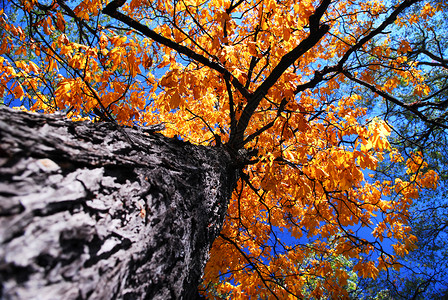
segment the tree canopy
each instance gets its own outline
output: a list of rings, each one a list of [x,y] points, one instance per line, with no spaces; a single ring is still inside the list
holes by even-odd
[[[120,125],[141,126],[164,123],[164,135],[193,143],[226,148],[240,167],[240,178],[231,198],[222,232],[213,245],[203,279],[203,293],[209,298],[294,298],[349,297],[350,281],[355,271],[358,277],[375,279],[380,271],[392,267],[399,268],[398,259],[416,248],[417,239],[411,230],[409,208],[425,189],[437,187],[438,174],[428,164],[420,147],[406,147],[407,155],[388,140],[396,118],[382,120],[367,113],[368,100],[409,115],[428,131],[447,130],[447,97],[438,97],[446,92],[446,47],[437,36],[438,28],[431,19],[444,23],[440,16],[447,8],[445,1],[407,0],[379,1],[337,0],[215,0],[129,0],[100,1],[96,0],[11,0],[0,12],[0,93],[5,104],[39,112],[62,111],[75,120],[109,121]],[[381,161],[403,166],[404,173],[393,173],[393,178],[371,178]]]

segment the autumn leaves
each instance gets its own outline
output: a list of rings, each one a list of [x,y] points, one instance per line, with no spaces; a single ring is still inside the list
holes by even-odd
[[[241,148],[259,149],[255,163],[246,167],[230,202],[222,235],[214,244],[204,277],[205,294],[211,298],[228,293],[234,298],[241,299],[264,295],[269,298],[287,299],[324,295],[347,295],[346,286],[351,271],[340,261],[352,261],[358,275],[375,278],[379,270],[393,265],[395,256],[385,253],[378,245],[385,239],[392,239],[396,256],[414,248],[415,238],[409,232],[406,211],[421,189],[436,187],[437,174],[424,168],[425,164],[418,152],[407,164],[409,180],[374,182],[365,176],[367,170],[374,170],[382,158],[397,162],[403,160],[388,142],[390,127],[379,119],[367,119],[363,98],[368,91],[392,101],[398,101],[392,94],[404,83],[421,96],[430,93],[414,63],[408,62],[404,55],[411,47],[405,38],[395,45],[383,34],[388,26],[405,26],[400,14],[417,1],[406,0],[393,7],[381,1],[305,1],[155,0],[110,1],[106,4],[96,0],[87,0],[69,4],[60,0],[47,7],[34,0],[19,2],[27,23],[13,24],[1,13],[2,41],[0,48],[0,91],[7,97],[27,99],[29,110],[51,112],[64,109],[72,117],[96,119],[98,110],[124,125],[166,123],[165,134],[198,144],[215,145],[217,135],[232,152]],[[369,229],[375,240],[367,242],[354,231],[355,226]],[[275,237],[278,229],[289,233],[294,243],[284,243]],[[422,18],[432,15],[425,5]],[[378,79],[379,71],[388,75]]]

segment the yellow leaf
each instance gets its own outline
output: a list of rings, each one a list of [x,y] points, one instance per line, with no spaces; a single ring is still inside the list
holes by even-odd
[[[181,98],[177,89],[176,90],[175,88],[174,93],[171,94],[170,101],[169,105],[171,109],[175,109],[179,107],[181,103]]]
[[[289,41],[290,37],[290,31],[288,27],[283,27],[283,38],[285,41]]]
[[[262,30],[266,30],[268,29],[268,25],[265,19],[263,18],[261,22],[261,26]]]
[[[15,97],[21,100],[22,100],[25,94],[20,84],[17,84],[14,89],[13,92]]]
[[[31,70],[32,71],[37,74],[37,72],[38,74],[40,70],[39,68],[34,62],[30,61],[29,62],[29,66]]]
[[[62,14],[60,13],[62,12],[58,12],[56,18],[56,28],[61,31],[65,31],[65,21]]]

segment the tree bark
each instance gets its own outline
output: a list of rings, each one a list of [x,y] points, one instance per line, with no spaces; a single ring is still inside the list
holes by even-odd
[[[200,296],[197,290],[211,245],[221,229],[227,206],[236,177],[236,172],[226,151],[221,148],[196,146],[155,133],[148,133],[136,128],[119,128],[113,123],[72,122],[59,115],[44,115],[19,112],[3,107],[0,112],[0,294],[2,299],[194,299]]]

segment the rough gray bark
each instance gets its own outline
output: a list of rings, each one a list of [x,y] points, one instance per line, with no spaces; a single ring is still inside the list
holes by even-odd
[[[208,257],[208,250],[221,228],[235,177],[229,155],[223,149],[196,146],[156,134],[148,134],[132,128],[117,129],[114,124],[106,123],[71,122],[61,116],[32,114],[14,111],[3,107],[0,112],[0,294],[2,299],[193,299],[198,297],[197,287]]]

